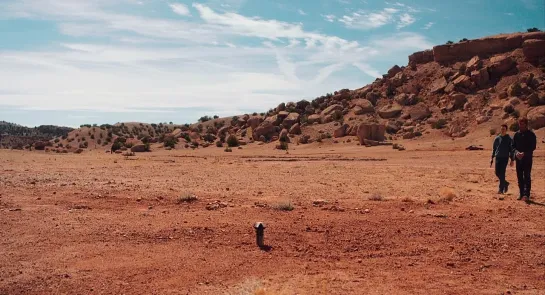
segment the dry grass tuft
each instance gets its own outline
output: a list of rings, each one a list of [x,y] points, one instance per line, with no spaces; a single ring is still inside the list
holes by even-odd
[[[273,207],[277,210],[284,211],[293,211],[295,209],[291,202],[286,202],[288,203],[280,203]]]
[[[401,202],[408,203],[412,203],[415,201],[409,197],[404,197],[401,201]]]
[[[447,203],[452,202],[455,198],[457,196],[455,191],[451,188],[444,187],[440,189],[439,194],[440,199],[438,200],[441,202]]]
[[[198,197],[192,194],[186,194],[181,196],[177,199],[177,203],[180,204],[185,203],[189,203],[196,202],[198,199]]]
[[[380,193],[375,193],[369,197],[369,200],[372,201],[383,201],[385,200]]]

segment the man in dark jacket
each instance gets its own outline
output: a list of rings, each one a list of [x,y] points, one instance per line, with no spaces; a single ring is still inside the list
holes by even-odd
[[[492,156],[492,160],[496,159],[495,172],[499,180],[499,189],[498,193],[501,194],[508,192],[509,182],[505,180],[506,169],[510,158],[511,160],[511,165],[513,165],[514,158],[514,154],[512,148],[513,143],[511,137],[507,133],[507,125],[501,125],[501,133],[495,138],[493,146]]]
[[[513,150],[516,160],[516,166],[518,182],[520,193],[518,200],[526,198],[527,203],[530,201],[531,183],[531,173],[533,158],[533,152],[536,148],[537,141],[536,136],[532,131],[528,129],[528,120],[522,117],[519,121],[519,131],[516,132],[513,139]]]

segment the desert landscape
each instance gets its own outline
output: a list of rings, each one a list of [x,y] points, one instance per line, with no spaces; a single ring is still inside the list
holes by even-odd
[[[75,129],[40,128],[30,130],[4,121],[0,153],[0,294],[466,294],[545,294],[545,37],[543,31],[495,36],[443,45],[411,55],[407,66],[394,66],[380,79],[357,90],[342,89],[313,100],[283,103],[263,113],[243,114],[228,118],[204,117],[194,124],[124,122],[113,125],[84,125]],[[509,193],[497,194],[497,179],[490,164],[491,146],[501,124],[507,124],[511,134],[518,130],[517,119],[527,117],[537,138],[532,174],[532,202],[519,201],[515,168],[508,168]],[[264,247],[256,246],[255,222],[265,223]]]

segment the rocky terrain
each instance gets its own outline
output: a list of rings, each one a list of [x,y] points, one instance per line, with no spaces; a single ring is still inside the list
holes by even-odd
[[[497,131],[483,123],[507,124],[513,132],[517,130],[516,119],[522,116],[528,117],[532,128],[536,130],[545,127],[545,32],[533,32],[495,36],[436,46],[432,49],[412,54],[408,59],[408,66],[393,66],[383,77],[364,87],[355,90],[343,89],[309,101],[305,100],[283,103],[265,113],[245,114],[227,118],[202,118],[200,122],[190,125],[127,123],[112,125],[87,125],[50,141],[51,151],[62,152],[101,148],[109,149],[115,142],[120,141],[119,150],[147,151],[159,148],[199,148],[271,143],[277,148],[287,149],[289,144],[305,144],[317,141],[352,142],[362,145],[376,145],[381,142],[424,137],[445,137],[460,138],[484,128],[492,135]]]
[[[245,114],[227,118],[206,118],[192,125],[128,123],[109,125],[89,125],[37,141],[27,148],[45,151],[0,150],[0,294],[235,294],[239,295],[322,294],[545,294],[545,115],[544,32],[496,36],[440,46],[410,55],[408,67],[393,66],[382,78],[360,89],[339,91],[308,101],[283,103],[265,113]],[[504,121],[515,131],[515,120],[527,115],[539,139],[533,162],[532,202],[517,201],[516,169],[507,167],[507,180],[512,184],[507,194],[497,195],[497,179],[490,164],[491,136]],[[253,224],[265,222],[265,247],[257,247]],[[465,150],[471,144],[477,150]]]

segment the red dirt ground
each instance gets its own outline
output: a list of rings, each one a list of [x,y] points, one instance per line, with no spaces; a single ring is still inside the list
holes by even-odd
[[[534,205],[518,201],[514,168],[508,168],[509,192],[502,201],[497,194],[497,181],[489,165],[490,151],[464,151],[462,147],[470,141],[407,142],[408,151],[400,152],[387,147],[364,148],[351,143],[293,146],[289,153],[273,150],[271,146],[248,146],[229,154],[215,148],[192,151],[155,151],[128,158],[93,151],[80,154],[51,154],[42,152],[0,151],[0,294],[503,294],[545,294],[545,146],[540,135],[533,168]],[[268,252],[257,249],[252,224],[258,220],[266,223],[265,242],[273,248]],[[188,193],[198,195],[198,202],[177,204],[177,198]],[[224,202],[228,206],[217,210],[206,210],[207,203]],[[290,202],[295,209],[289,212],[276,210],[275,206]],[[321,207],[312,206],[318,198],[329,202]]]

